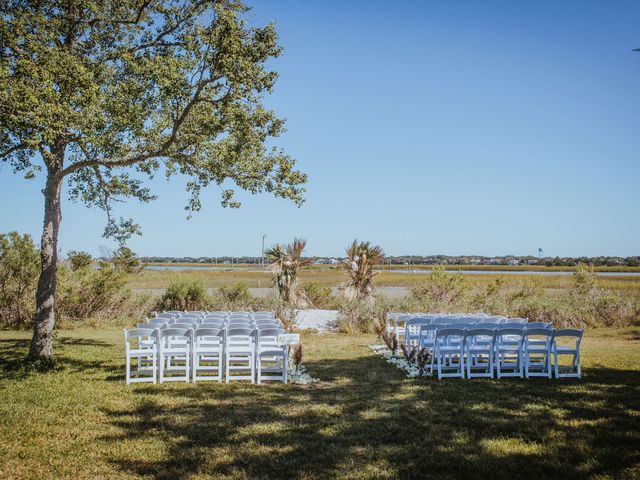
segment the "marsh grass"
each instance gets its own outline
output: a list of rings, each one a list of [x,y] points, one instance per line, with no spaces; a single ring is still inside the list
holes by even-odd
[[[270,271],[246,271],[240,270],[218,271],[155,271],[147,270],[138,275],[129,276],[128,286],[137,289],[167,288],[169,284],[178,280],[193,281],[203,281],[208,288],[217,288],[222,285],[239,282],[246,284],[249,288],[271,287],[272,283]],[[572,283],[572,274],[552,276],[532,275],[503,275],[498,272],[494,274],[465,274],[464,278],[468,283],[486,286],[494,282],[499,277],[503,277],[506,285],[513,285],[528,281],[540,281],[542,288],[549,290],[563,289],[570,288]],[[306,267],[300,271],[299,276],[301,283],[306,284],[312,283],[323,286],[339,286],[344,280],[344,274],[336,268],[319,269],[311,267]],[[617,277],[604,275],[598,277],[598,285],[602,288],[613,290],[618,290],[630,295],[640,297],[640,277]],[[404,286],[409,287],[419,284],[424,281],[428,274],[414,274],[383,271],[375,278],[376,286]]]
[[[226,479],[279,478],[319,479],[334,478],[367,479],[392,478],[636,478],[640,473],[640,329],[589,331],[583,343],[583,380],[463,380],[409,379],[365,347],[377,340],[371,335],[303,335],[308,373],[322,381],[313,385],[179,384],[124,386],[121,330],[88,330],[58,333],[54,346],[60,368],[45,375],[16,370],[13,363],[27,353],[27,333],[0,332],[0,478],[23,479],[164,479],[219,478]]]

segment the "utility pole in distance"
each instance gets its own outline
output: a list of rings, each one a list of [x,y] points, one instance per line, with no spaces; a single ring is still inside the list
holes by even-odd
[[[267,234],[263,234],[262,238],[262,242],[261,261],[261,265],[263,269],[264,267],[264,245]]]

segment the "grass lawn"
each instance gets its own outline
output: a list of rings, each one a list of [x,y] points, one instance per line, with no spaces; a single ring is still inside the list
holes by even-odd
[[[13,362],[26,352],[28,333],[0,331],[0,479],[127,478],[170,479],[227,478],[509,478],[640,478],[640,329],[590,331],[583,343],[583,380],[460,380],[408,379],[364,346],[375,341],[372,336],[304,335],[306,366],[321,382],[312,386],[225,384],[177,384],[124,386],[122,331],[79,330],[58,332],[55,349],[61,368],[49,374],[29,374],[12,368]]]

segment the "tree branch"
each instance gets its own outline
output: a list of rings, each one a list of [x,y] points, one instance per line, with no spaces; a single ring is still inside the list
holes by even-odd
[[[0,154],[0,158],[3,158],[19,150],[24,149],[28,147],[28,145],[24,143],[20,143],[11,147]]]

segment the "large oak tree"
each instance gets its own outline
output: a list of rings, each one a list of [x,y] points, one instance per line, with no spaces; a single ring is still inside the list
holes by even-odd
[[[274,25],[252,26],[244,20],[247,7],[237,0],[7,0],[0,3],[0,160],[10,164],[15,172],[32,179],[40,169],[46,178],[44,189],[44,222],[41,241],[41,269],[37,290],[33,336],[28,357],[45,365],[52,365],[52,333],[54,328],[58,233],[61,220],[61,188],[66,181],[71,199],[102,208],[108,213],[105,234],[122,242],[139,228],[131,219],[114,218],[110,209],[113,201],[126,196],[148,201],[154,198],[143,180],[157,173],[187,175],[187,210],[199,210],[201,188],[216,183],[222,190],[222,205],[236,207],[232,189],[239,188],[255,193],[266,191],[301,204],[306,176],[294,169],[294,160],[268,144],[270,138],[281,134],[284,122],[262,104],[263,96],[271,90],[278,75],[265,64],[281,53]]]

